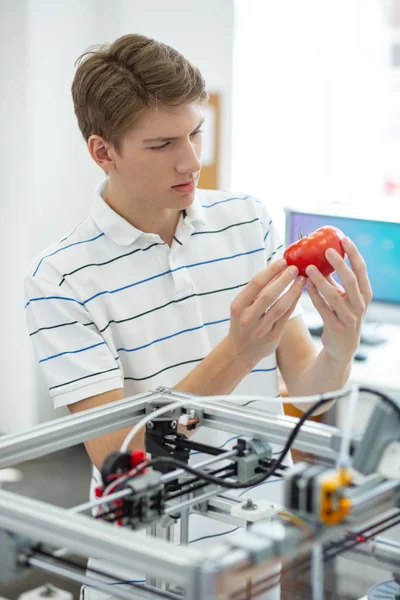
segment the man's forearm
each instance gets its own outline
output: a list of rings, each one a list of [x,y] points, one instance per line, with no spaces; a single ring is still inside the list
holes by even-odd
[[[225,337],[184,379],[174,386],[177,390],[185,392],[207,396],[212,395],[228,395],[233,391],[246,375],[251,372],[253,366],[244,360],[239,356],[233,354]]]
[[[351,363],[335,361],[323,348],[318,355],[303,368],[296,381],[288,391],[291,396],[307,396],[337,390],[343,387],[346,383],[350,375],[351,367]],[[321,407],[313,414],[319,414],[324,412],[330,408],[334,403],[333,401]],[[304,413],[313,403],[307,404],[296,405]]]

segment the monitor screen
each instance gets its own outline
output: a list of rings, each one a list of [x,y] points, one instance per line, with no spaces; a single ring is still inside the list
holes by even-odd
[[[342,230],[357,246],[366,263],[373,292],[373,301],[400,304],[400,223],[335,216],[302,212],[286,209],[286,246],[298,239],[298,231],[300,227],[303,237],[316,229],[325,225],[333,225]]]

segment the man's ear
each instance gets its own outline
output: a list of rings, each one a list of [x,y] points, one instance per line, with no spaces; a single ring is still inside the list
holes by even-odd
[[[113,158],[115,153],[112,146],[107,142],[100,136],[96,135],[91,135],[89,138],[87,143],[90,154],[93,159],[100,168],[107,173],[111,171],[115,168],[115,162]]]

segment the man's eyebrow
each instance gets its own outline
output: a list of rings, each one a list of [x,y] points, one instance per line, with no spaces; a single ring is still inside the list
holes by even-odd
[[[145,139],[144,138],[143,143],[159,142],[162,142],[173,141],[177,139],[176,137],[159,137],[155,138],[151,138]],[[206,119],[202,119],[201,121],[191,134],[195,133],[203,124],[205,120]]]

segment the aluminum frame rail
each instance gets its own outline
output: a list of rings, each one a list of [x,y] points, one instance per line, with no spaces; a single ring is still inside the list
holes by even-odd
[[[204,553],[191,547],[177,547],[157,538],[136,536],[134,532],[116,527],[111,524],[95,520],[91,517],[79,514],[75,515],[62,508],[0,489],[0,528],[32,540],[53,546],[67,546],[72,552],[85,557],[92,556],[107,561],[111,571],[113,563],[118,569],[132,569],[133,563],[136,569],[146,571],[151,570],[152,574],[185,588],[187,593],[186,597],[195,600],[201,597],[193,587],[194,582],[200,581],[203,568],[207,558]],[[247,562],[246,552],[241,552],[235,556],[241,561]]]
[[[136,424],[145,414],[149,403],[161,400],[185,400],[185,406],[198,408],[201,400],[203,415],[202,424],[208,427],[235,433],[239,432],[245,436],[266,438],[270,442],[285,443],[298,420],[294,417],[265,412],[254,409],[240,407],[227,401],[208,400],[207,398],[178,393],[168,390],[162,390],[134,396],[110,404],[67,416],[41,424],[27,431],[0,437],[0,469],[8,467],[61,450],[95,437]],[[341,434],[338,428],[318,423],[307,421],[302,426],[293,444],[293,448],[312,453],[325,458],[334,458],[341,439]],[[190,399],[194,401],[191,406]]]
[[[325,541],[348,529],[349,523],[365,518],[365,509],[371,500],[375,515],[377,506],[388,511],[389,497],[395,502],[400,482],[382,482],[374,492],[370,491],[368,500],[365,493],[361,492],[361,502],[357,502],[357,493],[352,497],[356,504],[349,518],[335,528],[317,525],[310,528],[297,528],[291,523],[287,524],[276,522],[258,521],[249,532],[244,531],[242,535],[242,545],[236,546],[228,541],[210,550],[202,551],[186,546],[180,548],[158,538],[136,536],[134,532],[79,514],[71,514],[68,510],[0,489],[0,529],[28,538],[26,551],[37,542],[58,547],[62,544],[78,555],[97,557],[106,561],[112,573],[113,565],[118,569],[130,570],[132,566],[146,573],[150,570],[152,577],[168,581],[184,589],[186,600],[207,600],[218,597],[219,593],[228,593],[232,583],[241,581],[279,562],[283,563],[291,558],[294,553],[298,556],[310,549],[312,544]],[[230,503],[215,499],[222,513],[228,513]],[[397,547],[392,559],[397,560],[398,554]],[[126,598],[127,593],[120,596]]]
[[[92,556],[104,560],[120,569],[131,569],[134,563],[136,569],[145,572],[151,571],[151,575],[185,589],[186,600],[204,600],[215,597],[229,587],[229,573],[235,579],[248,576],[254,570],[253,551],[245,546],[238,549],[225,542],[206,553],[187,546],[180,548],[158,538],[136,536],[134,532],[116,527],[81,514],[73,514],[68,510],[0,489],[0,529],[55,547],[64,546],[77,555]],[[155,391],[130,397],[116,402],[42,424],[28,431],[0,438],[0,468],[9,467],[138,423],[149,410],[148,405],[183,400],[185,408],[201,409],[201,425],[247,436],[263,438],[271,442],[284,444],[298,422],[297,418],[239,406],[229,401],[191,395],[164,388]],[[342,434],[338,428],[307,421],[302,426],[292,446],[328,459],[335,458]],[[285,528],[287,554],[291,554],[291,546],[306,545],[311,542],[295,529]],[[269,557],[269,562],[282,561],[281,556]],[[368,504],[371,498],[362,498],[361,505]],[[316,538],[323,533],[318,530]],[[222,491],[216,488],[215,495]],[[384,490],[390,495],[391,490]]]

